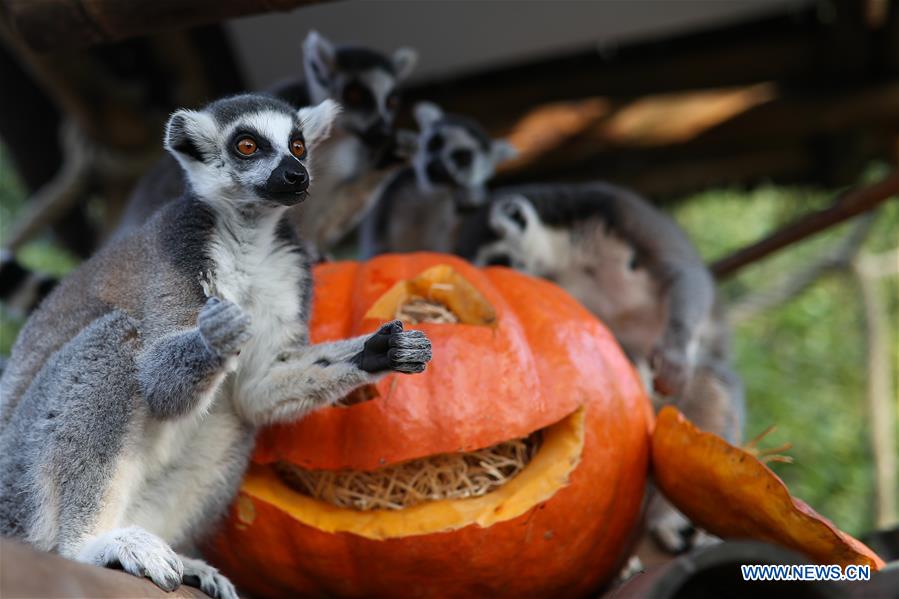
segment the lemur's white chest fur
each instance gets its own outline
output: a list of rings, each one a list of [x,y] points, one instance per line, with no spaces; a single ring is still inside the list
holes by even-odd
[[[238,305],[251,317],[252,337],[234,366],[238,380],[266,370],[279,353],[300,339],[303,333],[300,293],[301,285],[306,274],[297,253],[276,236],[275,231],[283,212],[278,211],[275,215],[267,215],[252,226],[234,221],[234,217],[221,217],[209,252],[214,266],[209,278],[211,293]]]

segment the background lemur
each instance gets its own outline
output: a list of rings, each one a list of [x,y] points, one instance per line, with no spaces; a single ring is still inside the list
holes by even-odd
[[[486,184],[494,173],[497,165],[515,155],[515,149],[505,140],[492,140],[477,123],[465,117],[444,113],[434,104],[423,102],[415,106],[414,115],[420,130],[416,152],[409,165],[390,176],[374,194],[374,207],[363,223],[361,234],[362,256],[367,257],[381,253],[426,250],[447,252],[452,250],[460,213],[482,204],[487,197]]]
[[[398,87],[413,72],[418,56],[412,48],[400,48],[389,55],[361,46],[333,43],[317,32],[311,30],[303,42],[304,81],[293,79],[274,87],[270,92],[297,107],[320,103],[327,99],[337,100],[344,109],[336,121],[334,131],[316,152],[314,170],[316,177],[310,191],[322,201],[316,205],[309,203],[291,211],[290,219],[304,240],[313,243],[324,252],[358,224],[372,190],[390,171],[387,167],[412,150],[398,146],[393,127],[399,103]],[[138,184],[126,208],[121,231],[142,224],[165,201],[178,195],[183,186],[181,172],[171,157],[165,157]]]
[[[496,190],[490,203],[466,220],[456,249],[460,254],[481,264],[502,264],[555,281],[606,323],[636,365],[651,368],[655,390],[673,397],[680,409],[699,426],[736,443],[741,439],[743,412],[743,386],[729,364],[728,325],[715,299],[714,281],[695,250],[676,223],[634,193],[610,184],[535,185]],[[650,526],[663,545],[672,550],[683,550],[685,541],[681,532],[688,523],[663,501],[650,505]]]
[[[284,218],[287,208],[305,199],[309,182],[308,159],[327,135],[339,108],[331,101],[298,110],[269,96],[245,95],[217,101],[200,111],[179,110],[168,121],[164,145],[182,166],[189,187],[181,199],[168,203],[144,226],[112,242],[63,281],[25,325],[0,384],[0,532],[81,561],[101,565],[118,565],[134,575],[147,577],[164,589],[195,583],[212,596],[236,598],[232,585],[207,563],[174,552],[188,550],[229,503],[246,466],[258,425],[296,419],[391,371],[420,373],[430,359],[430,343],[421,331],[403,331],[400,322],[389,323],[372,335],[310,347],[307,326],[312,283],[308,260]]]

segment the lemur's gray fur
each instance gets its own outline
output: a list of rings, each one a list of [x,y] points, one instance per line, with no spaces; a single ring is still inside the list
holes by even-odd
[[[331,100],[298,111],[278,99],[246,94],[215,102],[201,111],[179,110],[168,121],[165,145],[184,170],[189,187],[183,198],[166,204],[147,224],[112,242],[62,282],[24,326],[0,386],[0,532],[90,564],[118,566],[169,591],[182,583],[198,585],[210,596],[236,598],[233,586],[211,566],[175,552],[189,551],[231,501],[248,460],[257,426],[294,419],[333,403],[357,387],[374,381],[388,371],[420,373],[430,359],[430,343],[421,331],[403,331],[401,322],[388,323],[373,335],[309,346],[307,324],[312,287],[308,259],[284,220],[286,209],[304,199],[310,179],[306,161],[325,139],[339,108]],[[237,150],[252,138],[257,150],[247,157]],[[304,141],[307,152],[297,158],[295,140]]]
[[[493,175],[497,165],[515,155],[515,149],[506,141],[490,139],[477,123],[464,117],[444,113],[434,104],[423,102],[415,105],[414,114],[420,130],[416,152],[409,165],[390,176],[375,193],[372,211],[363,222],[361,233],[362,256],[369,257],[380,253],[427,250],[445,252],[452,251],[461,212],[473,209],[484,202],[487,196],[486,183]]]
[[[633,362],[651,370],[656,391],[671,397],[692,422],[733,442],[740,442],[743,417],[743,395],[741,381],[729,365],[729,327],[715,296],[714,280],[700,257],[676,223],[633,192],[604,183],[534,185],[495,190],[490,203],[465,221],[456,251],[480,264],[503,264],[557,282],[607,324]],[[683,540],[677,530],[686,524],[667,504],[651,507],[653,530],[667,548],[682,549]]]
[[[327,201],[305,204],[289,211],[290,220],[303,240],[313,243],[320,251],[326,251],[357,225],[368,208],[371,192],[412,150],[396,136],[393,127],[399,103],[398,87],[411,75],[417,61],[417,53],[410,48],[400,48],[389,55],[364,47],[346,44],[335,44],[315,31],[310,31],[303,44],[303,67],[306,79],[285,81],[271,89],[270,93],[298,107],[320,103],[327,99],[338,101],[344,109],[337,119],[333,133],[317,150],[312,167],[317,176],[310,193]],[[183,186],[181,172],[172,158],[167,157],[154,167],[137,185],[123,216],[121,231],[141,225],[167,200],[178,195]]]

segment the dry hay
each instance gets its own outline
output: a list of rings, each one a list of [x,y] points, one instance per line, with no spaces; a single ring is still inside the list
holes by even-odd
[[[371,472],[347,470],[336,471],[320,470],[308,470],[283,462],[276,464],[277,472],[286,483],[294,489],[315,499],[340,507],[365,511],[379,509],[400,510],[423,502],[447,499],[457,499],[482,496],[499,488],[521,472],[535,455],[540,443],[541,433],[537,432],[525,438],[503,442],[487,448],[471,452],[436,455],[386,467]]]
[[[409,324],[432,323],[451,324],[455,324],[459,322],[458,316],[442,303],[415,296],[398,307],[395,314],[395,318],[399,319]]]

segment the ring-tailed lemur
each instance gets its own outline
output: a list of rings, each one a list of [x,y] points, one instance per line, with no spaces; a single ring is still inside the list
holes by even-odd
[[[320,103],[327,99],[338,101],[344,109],[336,121],[333,133],[320,147],[313,158],[316,177],[311,193],[328,201],[306,204],[291,211],[290,219],[302,238],[324,252],[360,222],[372,190],[391,172],[390,164],[398,164],[412,150],[396,138],[393,126],[400,100],[398,88],[411,74],[417,61],[417,54],[412,48],[399,48],[390,55],[368,48],[349,44],[334,44],[316,31],[310,31],[303,43],[304,80],[291,80],[275,86],[269,92],[297,107]],[[171,158],[166,158],[138,183],[126,209],[122,222],[122,230],[142,224],[164,201],[177,196],[183,185],[181,172]]]
[[[190,548],[231,501],[248,461],[256,429],[263,424],[297,419],[390,372],[421,373],[430,359],[430,342],[421,331],[404,331],[400,322],[387,323],[372,335],[309,346],[307,324],[312,283],[308,260],[284,220],[286,210],[306,198],[310,175],[306,163],[327,134],[339,108],[331,100],[298,111],[283,101],[260,95],[243,95],[215,102],[201,111],[179,110],[168,121],[164,145],[182,166],[189,186],[185,196],[164,206],[146,225],[112,242],[63,281],[24,326],[0,384],[0,533],[22,538],[39,548],[92,564],[118,566],[169,591],[182,583],[199,585],[208,595],[236,598],[232,585],[212,567],[174,551]]]
[[[390,176],[376,192],[372,210],[363,222],[361,235],[362,255],[366,257],[387,252],[417,251],[426,250],[448,252],[453,249],[460,213],[473,209],[484,202],[487,195],[486,183],[493,175],[498,164],[515,156],[515,150],[506,140],[492,140],[477,123],[466,117],[445,113],[433,103],[421,102],[414,107],[414,115],[420,130],[416,152],[409,165]]]
[[[607,324],[633,362],[652,371],[655,390],[671,397],[694,423],[733,442],[741,441],[744,399],[741,382],[729,364],[729,328],[715,297],[714,280],[689,240],[671,219],[632,192],[606,183],[534,185],[495,190],[491,202],[465,221],[456,251],[480,264],[502,264],[555,281]],[[668,505],[657,501],[651,509],[650,527],[666,548],[680,551],[686,541],[680,532],[689,523]]]

